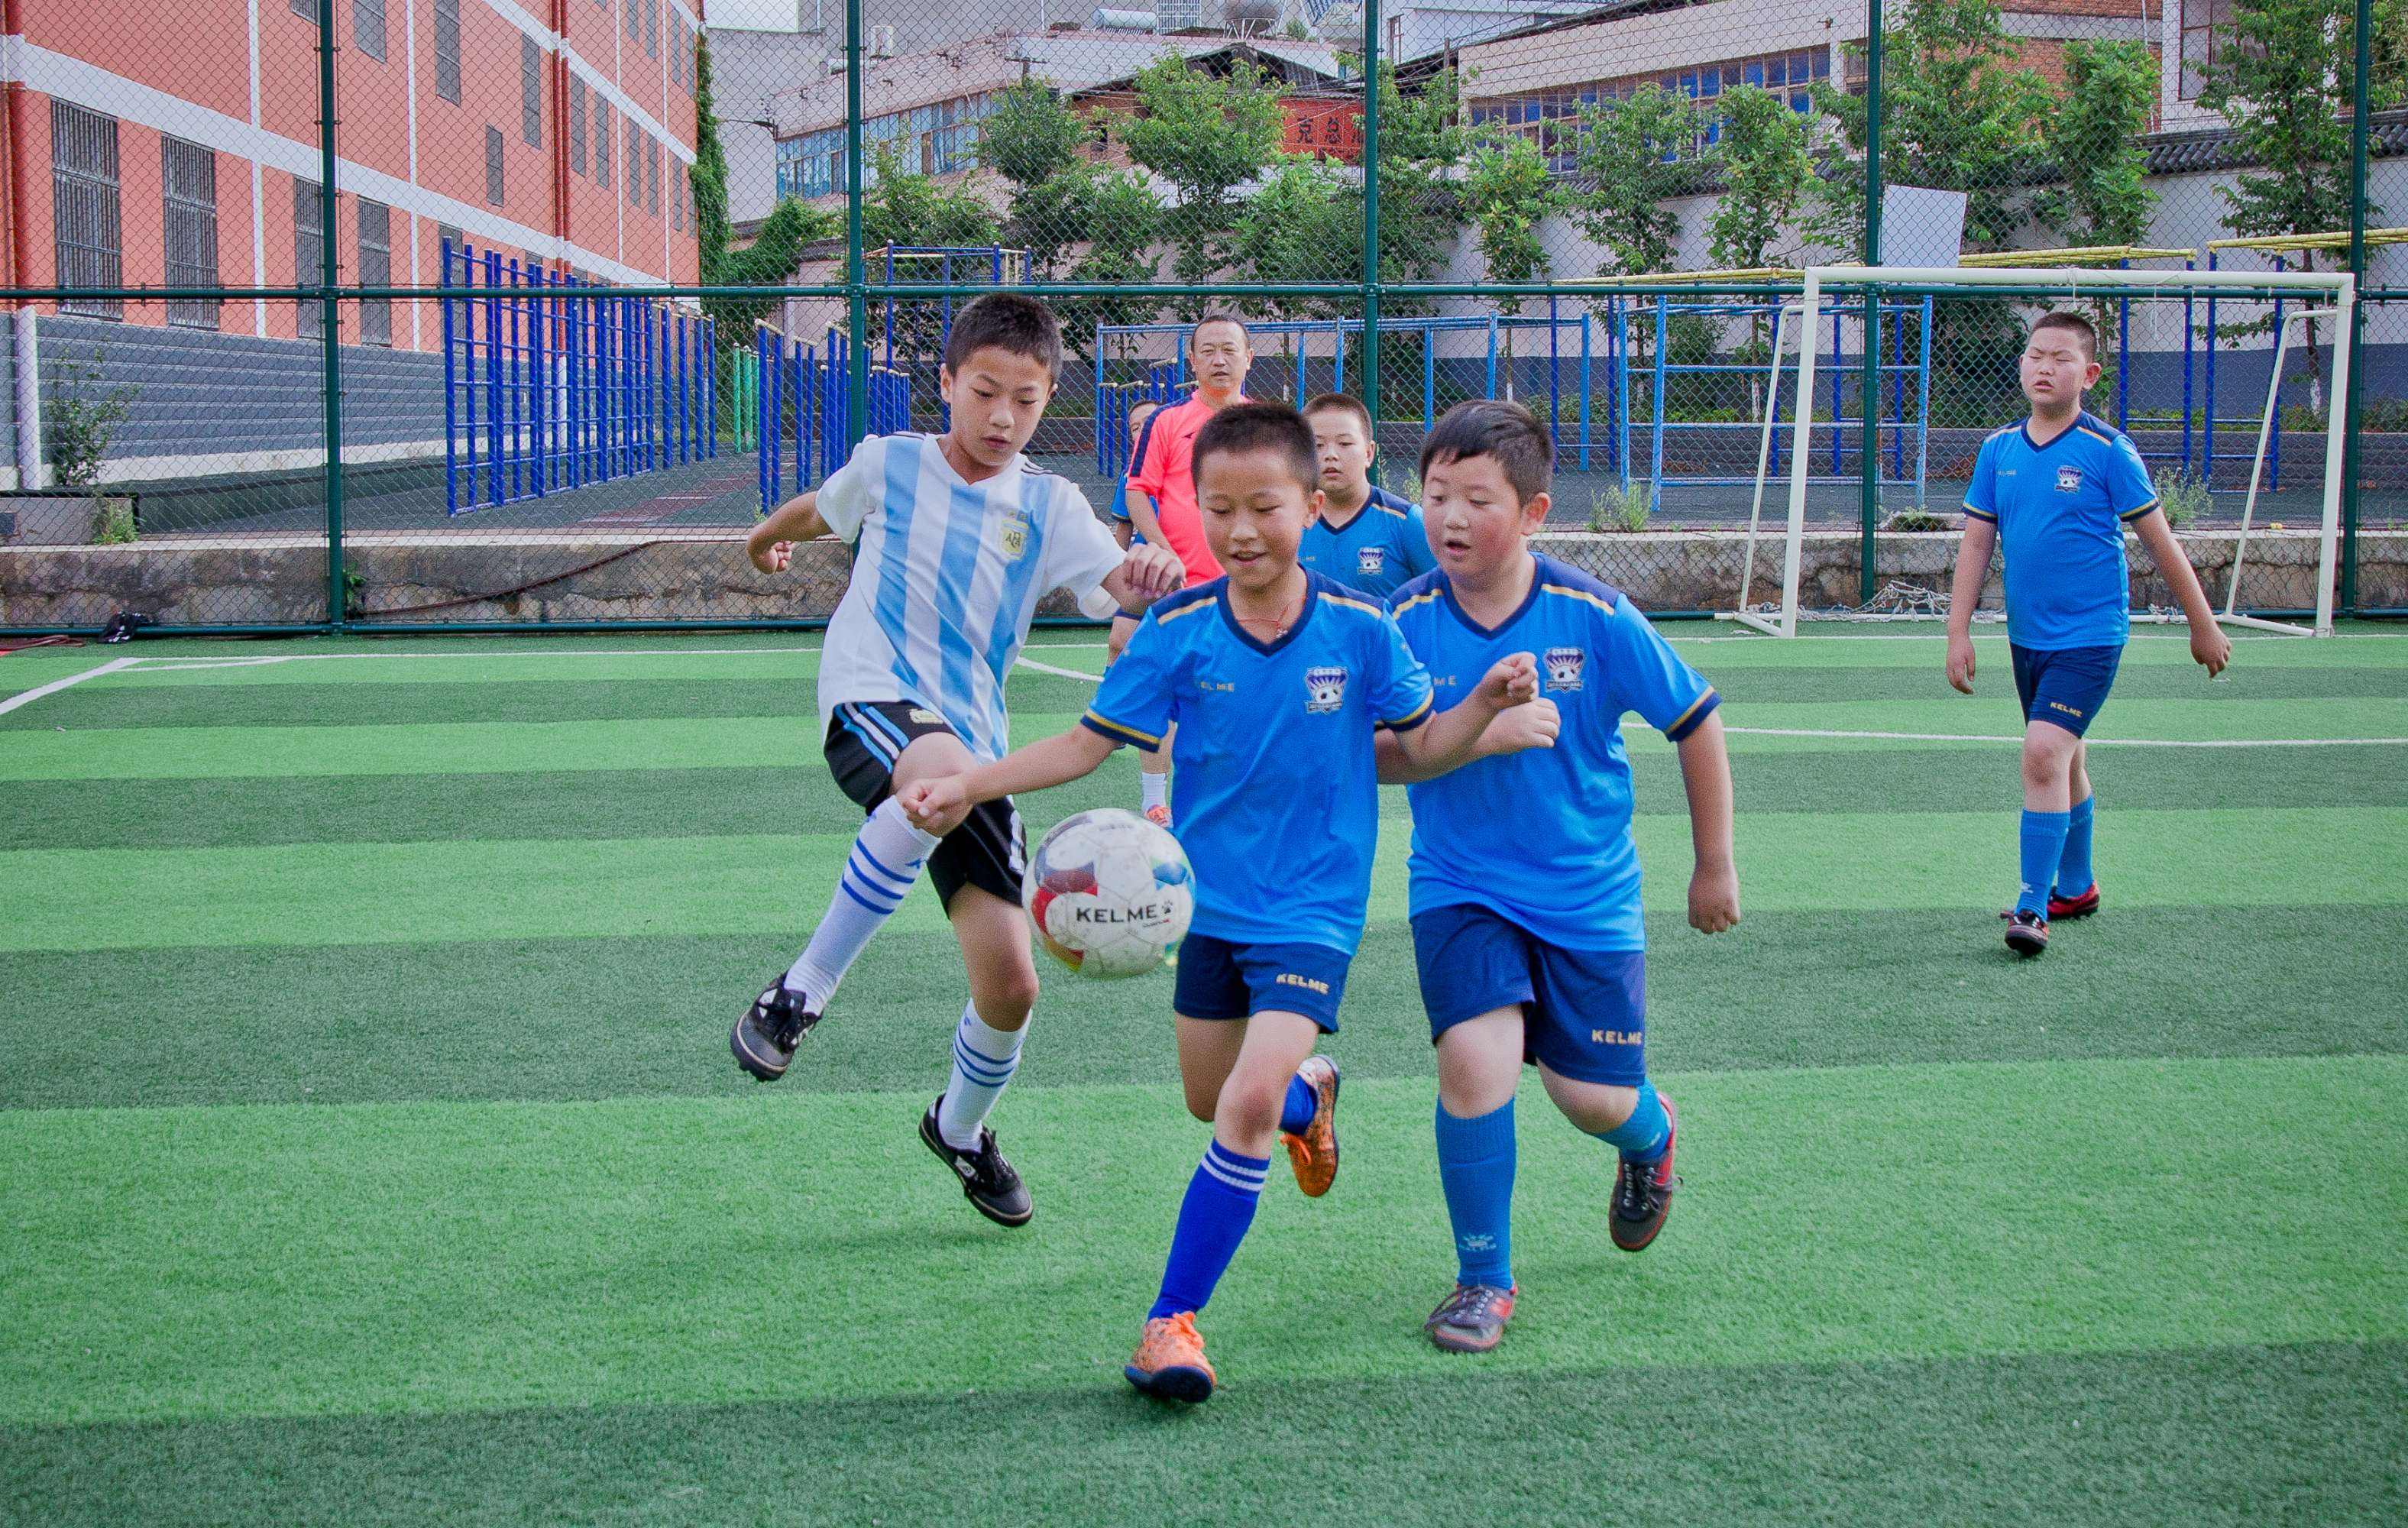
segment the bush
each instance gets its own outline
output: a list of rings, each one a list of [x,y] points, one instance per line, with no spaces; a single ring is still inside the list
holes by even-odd
[[[2160,507],[2170,525],[2177,527],[2199,521],[2212,510],[2213,493],[2205,478],[2185,467],[2164,475],[2157,481]]]
[[[1910,510],[1893,514],[1883,525],[1884,530],[1895,532],[1943,532],[1956,529],[1957,525],[1951,517],[1925,510]]]
[[[1592,504],[1586,528],[1594,532],[1639,532],[1646,529],[1650,521],[1649,492],[1645,487],[1626,488],[1617,483],[1609,483],[1598,491]]]

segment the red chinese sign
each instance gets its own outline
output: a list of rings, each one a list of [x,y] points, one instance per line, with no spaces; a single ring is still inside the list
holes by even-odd
[[[1361,102],[1322,98],[1291,97],[1283,100],[1284,125],[1283,148],[1286,152],[1354,162],[1361,158]]]

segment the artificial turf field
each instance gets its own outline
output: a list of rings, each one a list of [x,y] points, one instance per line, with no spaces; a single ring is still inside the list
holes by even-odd
[[[915,890],[780,1086],[750,1084],[727,1058],[727,1025],[817,918],[858,817],[825,776],[811,718],[816,641],[793,636],[151,642],[0,658],[0,703],[122,656],[131,662],[0,713],[0,1519],[22,1523],[727,1522],[2402,1522],[2408,1498],[2408,632],[2358,627],[2329,642],[2241,636],[2226,683],[2193,667],[2178,630],[2140,629],[2091,750],[2105,911],[2027,964],[2004,951],[1994,915],[2014,878],[2017,731],[2003,637],[1984,632],[1979,699],[1947,691],[1932,629],[1848,627],[1787,644],[1687,624],[1666,629],[1727,696],[1744,923],[1713,940],[1683,926],[1688,830],[1670,747],[1631,731],[1651,921],[1651,1066],[1682,1107],[1684,1191],[1656,1246],[1633,1258],[1606,1237],[1610,1156],[1525,1089],[1516,1262],[1523,1301],[1504,1348],[1479,1360],[1436,1352],[1418,1329],[1453,1274],[1429,1135],[1434,1079],[1404,921],[1406,804],[1390,794],[1369,932],[1342,1011],[1344,1171],[1328,1199],[1305,1202],[1278,1164],[1253,1234],[1201,1323],[1226,1388],[1193,1412],[1144,1403],[1120,1378],[1205,1131],[1179,1105],[1165,978],[1105,986],[1051,970],[1023,1067],[995,1121],[1039,1207],[1020,1233],[980,1221],[913,1134],[943,1075],[963,982],[931,890]],[[1082,678],[1022,669],[1011,693],[1021,740],[1066,726],[1091,689]],[[1090,780],[1021,803],[1034,832],[1076,808],[1135,802],[1126,753]],[[1101,666],[1095,635],[1054,631],[1028,657],[1076,673]]]

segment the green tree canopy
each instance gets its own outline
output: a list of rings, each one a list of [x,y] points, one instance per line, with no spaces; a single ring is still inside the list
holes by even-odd
[[[1587,187],[1575,207],[1578,221],[1609,254],[1599,274],[1647,274],[1669,269],[1676,253],[1679,221],[1672,200],[1694,188],[1699,176],[1695,152],[1702,123],[1694,101],[1649,81],[1622,100],[1598,103],[1583,109],[1575,164]]]
[[[1132,160],[1174,188],[1177,200],[1166,220],[1168,236],[1178,250],[1174,269],[1181,281],[1197,282],[1210,278],[1226,262],[1233,221],[1227,214],[1230,193],[1264,173],[1280,158],[1283,122],[1277,83],[1267,72],[1242,61],[1226,77],[1193,68],[1182,56],[1160,60],[1136,76],[1140,114],[1118,121],[1115,128]]]

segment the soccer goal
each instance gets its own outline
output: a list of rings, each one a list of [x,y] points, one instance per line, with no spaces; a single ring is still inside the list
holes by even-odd
[[[1881,267],[1837,265],[1804,269],[1799,293],[1778,308],[1765,367],[1756,466],[1735,609],[1722,617],[1772,636],[1795,636],[1802,619],[1927,619],[1944,612],[1951,545],[1924,547],[1900,568],[1881,571],[1881,596],[1864,605],[1854,550],[1864,543],[1860,499],[1813,495],[1811,462],[1828,452],[1835,434],[1876,450],[1856,421],[1883,401],[1843,395],[1835,378],[1818,384],[1819,346],[1805,337],[1828,323],[1835,306],[1855,315],[1861,355],[1861,315],[1871,301],[1886,315],[1898,296],[1932,296],[1937,355],[1928,416],[1917,422],[1931,442],[1934,508],[1961,483],[1982,437],[2024,417],[2014,372],[2025,327],[2050,307],[2076,307],[2099,319],[2116,406],[2102,408],[2094,392],[2089,411],[2122,424],[2137,444],[2186,540],[2220,622],[2291,635],[2330,635],[2338,560],[2354,280],[2350,274],[2015,266]],[[2214,450],[2213,421],[2198,414],[2193,359],[2199,339],[2222,350],[2227,372],[2266,366],[2251,455]],[[1786,481],[1777,587],[1768,565],[1759,589],[1759,551],[1770,552],[1764,507]],[[2305,384],[2286,368],[2323,341],[2308,371],[2320,389],[2322,408],[2284,406]],[[2135,602],[2136,620],[2169,619]],[[1938,529],[1920,516],[1899,528]]]

